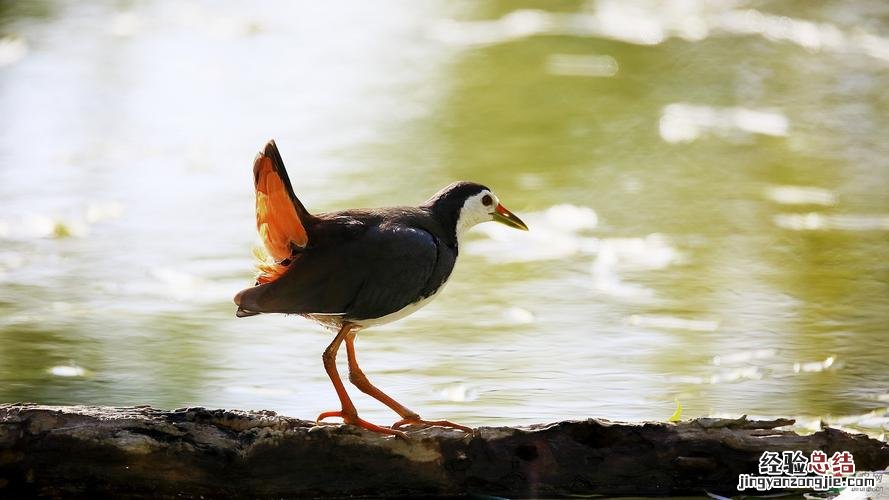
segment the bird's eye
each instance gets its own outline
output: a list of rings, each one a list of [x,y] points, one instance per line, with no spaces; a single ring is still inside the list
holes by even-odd
[[[493,200],[491,196],[489,195],[485,195],[482,199],[482,203],[486,206],[490,206],[493,202]]]

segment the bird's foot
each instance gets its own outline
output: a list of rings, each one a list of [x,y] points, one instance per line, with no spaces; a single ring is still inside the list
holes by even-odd
[[[407,435],[402,431],[392,428],[382,427],[366,421],[358,417],[357,414],[348,414],[341,411],[331,411],[322,413],[317,417],[316,422],[319,426],[322,424],[322,420],[332,417],[337,417],[342,418],[344,423],[349,425],[353,425],[375,432],[387,435],[391,435],[405,439],[407,439]]]
[[[425,427],[431,427],[436,426],[456,429],[468,433],[472,433],[474,432],[472,428],[458,424],[445,420],[440,420],[430,421],[424,420],[418,417],[406,417],[396,422],[390,427],[393,429],[399,429],[405,426],[411,426],[415,425]]]

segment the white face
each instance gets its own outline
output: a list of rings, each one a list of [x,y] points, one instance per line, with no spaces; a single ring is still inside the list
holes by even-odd
[[[484,190],[479,193],[467,199],[461,209],[456,228],[457,236],[459,237],[472,227],[480,223],[494,220],[493,215],[499,203],[498,197],[488,190]]]

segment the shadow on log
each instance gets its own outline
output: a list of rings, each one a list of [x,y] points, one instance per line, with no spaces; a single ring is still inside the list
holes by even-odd
[[[194,408],[166,411],[149,408],[62,407],[0,404],[0,498],[31,496],[66,497],[203,497],[432,496],[488,495],[510,497],[562,497],[572,495],[667,495],[715,493],[736,494],[738,474],[757,474],[758,460],[763,451],[801,450],[807,455],[813,450],[852,452],[858,470],[882,470],[889,466],[889,444],[877,440],[832,429],[805,436],[777,428],[792,424],[792,420],[758,421],[703,418],[679,423],[624,423],[593,419],[517,428],[479,428],[473,436],[452,429],[432,428],[409,431],[409,441],[377,435],[351,426],[323,425],[270,413]]]

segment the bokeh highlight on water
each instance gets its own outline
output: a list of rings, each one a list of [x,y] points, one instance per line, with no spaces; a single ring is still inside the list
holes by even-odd
[[[374,382],[425,416],[447,418],[471,425],[524,424],[568,418],[666,419],[680,400],[686,417],[709,415],[792,416],[811,429],[821,420],[883,436],[889,427],[889,342],[889,141],[889,7],[883,2],[670,1],[504,2],[167,2],[4,2],[0,20],[0,402],[265,408],[308,419],[338,405],[319,358],[331,336],[302,318],[277,316],[236,319],[230,297],[252,281],[251,247],[256,243],[250,170],[254,154],[268,138],[276,137],[299,194],[310,210],[418,203],[447,183],[463,178],[488,184],[533,230],[526,234],[489,224],[476,229],[444,294],[425,310],[395,324],[362,332],[358,345],[363,367]],[[363,417],[386,424],[396,415],[353,390]]]

